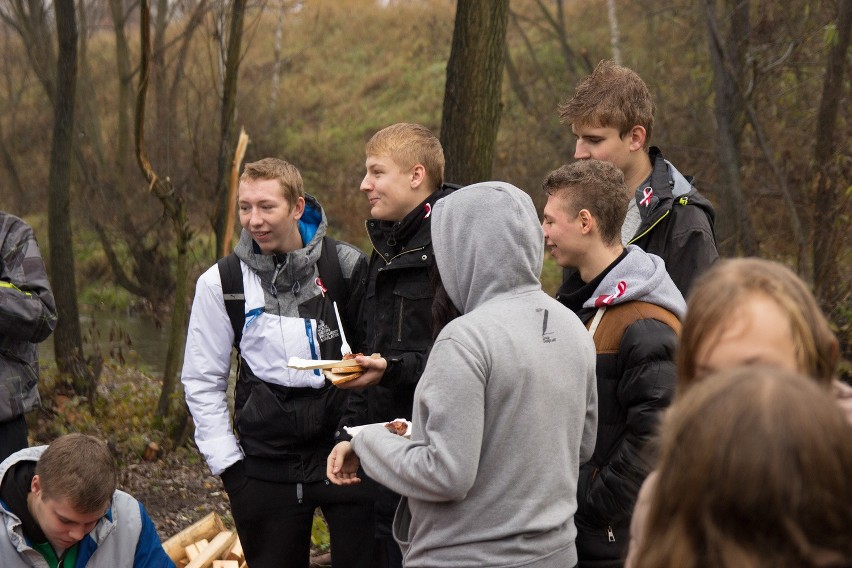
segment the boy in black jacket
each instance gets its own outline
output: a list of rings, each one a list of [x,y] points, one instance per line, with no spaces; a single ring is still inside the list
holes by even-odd
[[[414,391],[424,368],[432,342],[432,291],[431,274],[435,266],[430,233],[430,212],[435,202],[453,190],[443,184],[444,154],[439,141],[428,129],[418,124],[398,123],[378,131],[366,145],[366,174],[360,187],[369,201],[371,217],[366,224],[373,249],[370,257],[365,297],[356,327],[365,339],[359,350],[365,354],[382,353],[378,359],[362,356],[355,358],[366,369],[361,377],[339,386],[356,390],[350,400],[349,424],[361,424],[390,421],[399,418],[411,419]],[[377,538],[386,540],[389,566],[402,566],[401,552],[391,533],[391,527],[399,496],[380,485],[376,502]],[[339,431],[339,439],[347,439],[346,434]]]
[[[621,229],[622,245],[633,244],[662,258],[670,275],[685,298],[694,280],[718,259],[713,225],[715,216],[712,204],[692,186],[691,179],[684,176],[669,162],[664,159],[658,147],[648,148],[654,120],[654,104],[647,86],[635,72],[610,61],[601,61],[591,75],[578,85],[572,97],[559,107],[561,121],[569,126],[576,137],[575,159],[596,159],[612,163],[622,171],[628,188],[635,191],[635,197],[629,205],[626,217]]]

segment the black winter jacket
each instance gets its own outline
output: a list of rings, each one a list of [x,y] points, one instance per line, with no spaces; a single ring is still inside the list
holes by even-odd
[[[370,258],[367,281],[358,327],[364,338],[360,351],[366,354],[378,352],[388,361],[388,366],[380,383],[362,391],[354,391],[350,401],[350,408],[345,421],[351,425],[388,421],[397,418],[411,419],[414,391],[425,366],[427,357],[432,345],[432,302],[434,294],[431,282],[431,271],[436,270],[431,238],[430,211],[435,202],[455,190],[457,186],[445,184],[399,222],[368,220],[366,226],[373,248]]]
[[[642,483],[652,468],[645,446],[655,433],[661,411],[669,405],[673,395],[676,378],[674,355],[678,337],[674,329],[661,321],[649,318],[637,320],[628,326],[623,335],[618,349],[597,354],[598,428],[595,449],[591,460],[580,467],[577,495],[578,509],[574,519],[578,530],[576,542],[580,568],[614,568],[622,566],[629,542],[629,528],[632,510]],[[603,279],[623,259],[624,254],[589,284],[584,284],[576,273],[564,283],[556,298],[576,313],[587,327],[597,310],[581,306],[593,295]]]
[[[643,187],[636,191],[636,199],[642,221],[636,234],[628,244],[635,244],[647,252],[660,256],[665,262],[667,271],[685,298],[695,279],[718,259],[714,229],[715,213],[711,203],[692,186],[690,178],[685,177],[664,158],[659,147],[651,147],[649,152],[652,168],[650,184],[652,191],[648,200]]]

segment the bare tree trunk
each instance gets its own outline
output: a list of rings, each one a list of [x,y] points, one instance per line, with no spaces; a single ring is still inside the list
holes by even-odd
[[[843,253],[842,240],[848,236],[849,226],[848,222],[849,194],[845,190],[849,182],[848,148],[837,144],[838,108],[844,93],[844,75],[850,42],[850,29],[852,25],[852,0],[839,0],[836,28],[837,33],[836,40],[829,51],[821,99],[817,115],[814,155],[815,178],[813,198],[814,207],[813,270],[814,292],[824,307],[833,310],[845,293],[849,290],[850,284],[841,277],[838,266],[839,257]]]
[[[491,176],[501,112],[501,87],[506,48],[506,32],[508,20],[508,0],[485,2],[474,0],[458,0],[452,44],[448,65],[440,137],[446,158],[445,178],[449,181],[464,184],[488,180]]]
[[[183,348],[187,311],[188,273],[187,263],[188,244],[191,237],[185,203],[182,195],[174,190],[169,179],[159,177],[154,171],[147,157],[144,139],[145,103],[149,79],[151,54],[150,23],[150,9],[147,0],[141,0],[141,15],[140,19],[141,37],[141,51],[140,82],[137,95],[135,125],[136,158],[141,171],[148,182],[150,189],[163,205],[172,223],[176,236],[175,294],[163,380],[163,386],[158,404],[157,415],[163,418],[170,417],[171,401],[178,384],[176,379]],[[186,406],[181,404],[172,416],[182,429],[186,416]]]
[[[268,115],[273,117],[277,103],[277,98],[280,82],[282,63],[281,57],[282,51],[282,45],[283,29],[285,10],[285,4],[284,0],[279,0],[278,15],[275,31],[274,40],[274,57],[273,68],[269,98]]]
[[[615,0],[607,0],[608,16],[610,27],[610,40],[613,60],[617,65],[622,65],[622,59],[620,47],[620,32],[616,9]]]
[[[230,22],[230,28],[225,66],[221,120],[221,133],[217,169],[217,178],[215,198],[217,202],[214,217],[214,226],[216,237],[216,251],[222,251],[225,241],[230,239],[230,235],[225,235],[227,210],[236,206],[229,202],[229,190],[228,185],[231,157],[233,156],[236,143],[235,121],[237,84],[246,0],[233,0]]]
[[[51,151],[48,197],[49,245],[53,292],[57,303],[58,321],[54,336],[55,359],[60,372],[71,374],[74,392],[91,400],[95,389],[95,379],[91,373],[87,373],[83,355],[76,286],[70,208],[70,194],[75,96],[77,69],[77,25],[73,0],[55,0],[54,5],[59,45],[55,89],[53,141]]]
[[[740,144],[744,115],[742,102],[736,84],[728,79],[728,69],[739,78],[743,77],[745,61],[746,44],[749,28],[749,0],[733,0],[735,6],[728,6],[731,19],[725,47],[718,42],[719,38],[711,31],[718,28],[715,11],[715,0],[705,0],[706,15],[709,31],[708,35],[715,96],[714,112],[717,125],[716,132],[719,155],[719,173],[720,209],[716,224],[720,251],[723,256],[733,256],[742,253],[749,256],[757,255],[758,250],[756,238],[750,217],[747,202],[742,191],[740,169],[741,165]]]

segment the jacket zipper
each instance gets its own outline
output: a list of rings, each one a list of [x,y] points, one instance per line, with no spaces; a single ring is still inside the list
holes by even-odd
[[[638,240],[643,237],[665,218],[668,216],[671,210],[669,209],[661,216],[649,227],[646,230],[629,241],[627,245],[632,244]]]
[[[614,542],[616,541],[613,530],[612,530],[611,526],[607,526],[607,531],[608,541],[610,542]]]

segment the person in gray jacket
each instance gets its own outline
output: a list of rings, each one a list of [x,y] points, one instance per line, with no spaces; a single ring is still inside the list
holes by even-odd
[[[40,404],[37,383],[39,374],[37,344],[49,337],[57,324],[57,310],[38,245],[32,229],[28,224],[16,216],[0,211],[0,462],[16,451],[28,446],[28,430],[24,415]]]
[[[531,198],[521,190],[503,182],[488,182],[465,187],[437,202],[432,212],[432,236],[437,264],[445,292],[460,315],[445,325],[439,333],[415,393],[410,440],[393,434],[381,424],[365,426],[350,442],[340,442],[329,457],[327,475],[332,482],[345,485],[358,482],[359,464],[367,475],[404,496],[394,520],[394,535],[403,550],[405,566],[484,566],[571,567],[577,563],[574,519],[579,466],[592,456],[597,422],[594,344],[578,318],[541,290],[539,278],[543,260],[543,235]]]
[[[141,503],[128,494],[116,489],[117,475],[114,460],[106,443],[92,436],[76,433],[57,438],[50,445],[22,449],[0,463],[0,564],[5,568],[46,568],[50,567],[101,568],[174,568],[174,564],[163,549],[155,527]]]

